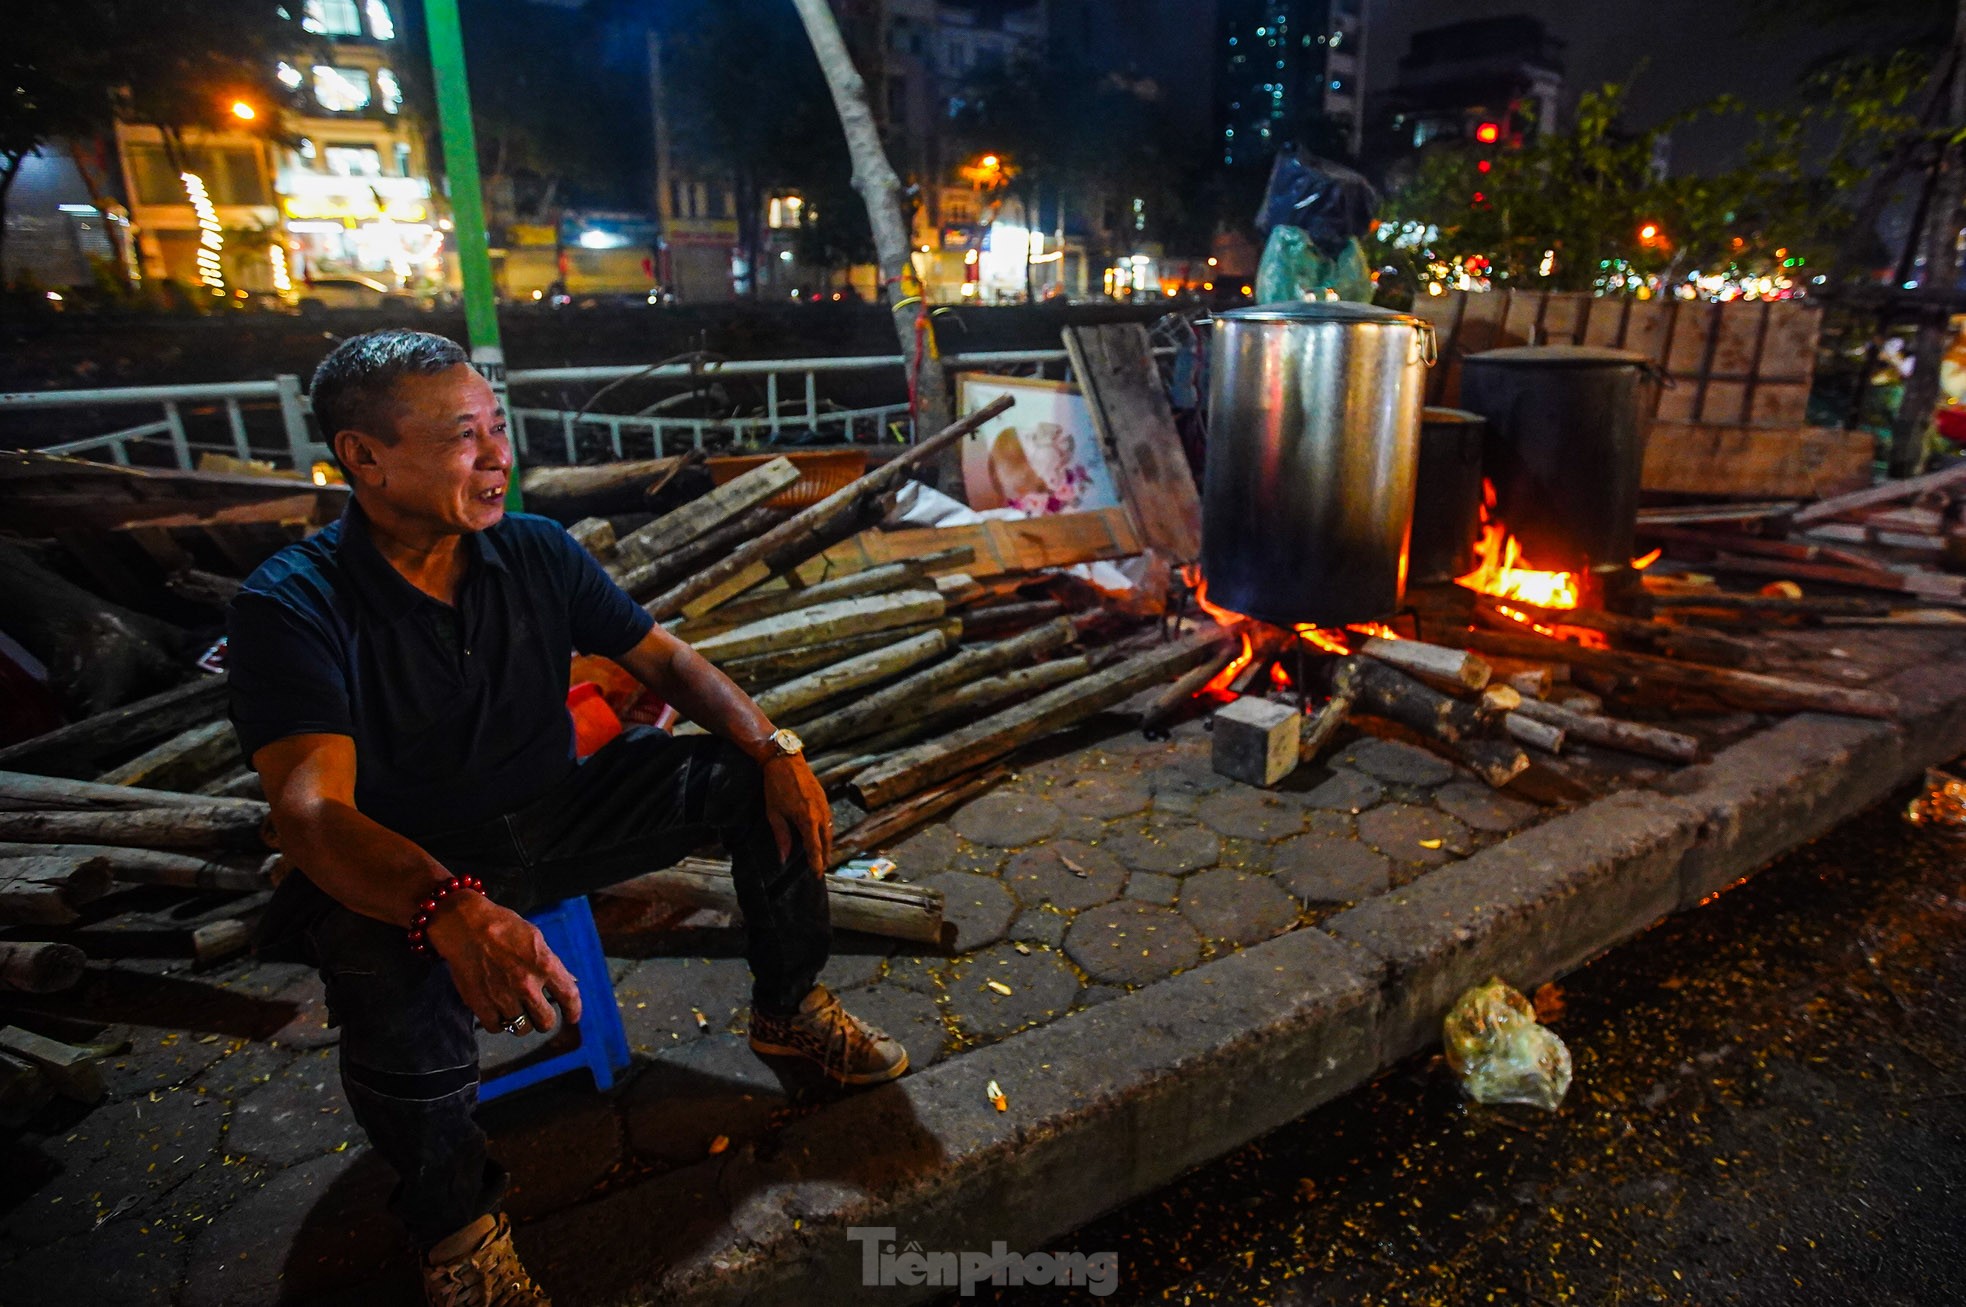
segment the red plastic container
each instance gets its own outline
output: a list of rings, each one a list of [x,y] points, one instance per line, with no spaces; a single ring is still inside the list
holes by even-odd
[[[567,700],[567,707],[574,724],[577,757],[585,759],[621,733],[623,724],[604,697],[600,686],[592,682],[582,682],[571,687]]]

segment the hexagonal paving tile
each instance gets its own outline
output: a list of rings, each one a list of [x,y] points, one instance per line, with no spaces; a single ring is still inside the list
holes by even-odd
[[[1094,774],[1058,783],[1048,791],[1046,797],[1067,815],[1105,819],[1125,816],[1144,810],[1153,794],[1147,782],[1138,776],[1126,774]]]
[[[1175,874],[1190,872],[1214,864],[1220,856],[1220,838],[1213,833],[1199,827],[1160,822],[1142,831],[1132,831],[1115,837],[1104,845],[1124,864],[1133,870]]]
[[[1391,864],[1387,858],[1356,840],[1312,834],[1286,841],[1277,847],[1273,858],[1273,876],[1298,899],[1306,904],[1355,902],[1386,891],[1391,885]]]
[[[695,1011],[702,1011],[711,1034],[737,1029],[750,1003],[752,980],[747,962],[741,957],[696,958],[664,957],[643,960],[616,987],[616,997],[631,1050],[647,1055],[657,1055],[700,1038],[705,1032],[695,1019]]]
[[[960,952],[972,951],[1002,939],[1019,907],[1016,898],[1002,882],[989,876],[960,872],[945,872],[918,882],[922,887],[940,891],[944,898],[944,922],[955,926],[954,949]]]
[[[1129,877],[1125,889],[1125,897],[1163,906],[1173,906],[1178,897],[1181,882],[1175,877],[1158,873],[1136,872]]]
[[[1047,908],[1025,908],[1012,924],[1008,933],[1010,939],[1027,944],[1040,944],[1055,948],[1061,946],[1071,918],[1066,913]]]
[[[992,875],[1002,866],[1004,850],[991,846],[978,846],[960,837],[945,823],[935,822],[886,851],[884,855],[895,861],[907,879],[916,880],[944,871],[966,871]]]
[[[1193,927],[1176,911],[1136,900],[1123,900],[1079,913],[1067,935],[1065,951],[1092,979],[1113,984],[1137,985],[1160,979],[1199,960],[1202,942]]]
[[[1359,839],[1397,862],[1428,867],[1441,865],[1470,851],[1467,828],[1453,818],[1435,809],[1403,804],[1387,804],[1362,815],[1358,820]]]
[[[1110,851],[1075,841],[1060,840],[1019,853],[1012,858],[1002,877],[1021,901],[1032,908],[1044,902],[1071,912],[1118,898],[1128,871]]]
[[[1081,982],[1061,954],[1047,949],[1035,949],[1021,955],[1006,943],[959,960],[952,968],[948,990],[949,1008],[963,1033],[972,1037],[999,1038],[1066,1012],[1075,1003]],[[990,987],[993,982],[1003,990]]]
[[[1412,786],[1430,786],[1444,783],[1452,779],[1455,773],[1450,763],[1420,748],[1401,742],[1369,737],[1359,741],[1338,755],[1338,760],[1383,781]]]
[[[1014,849],[1035,842],[1055,833],[1063,818],[1061,811],[1048,800],[1018,791],[996,791],[983,796],[957,810],[948,823],[957,834],[975,843]]]
[[[1297,924],[1297,907],[1290,897],[1267,876],[1216,868],[1193,875],[1182,883],[1179,906],[1183,915],[1209,939],[1243,945],[1252,944],[1284,932]]]
[[[1534,805],[1499,794],[1490,787],[1475,781],[1461,781],[1440,788],[1434,800],[1442,809],[1474,829],[1491,833],[1507,833],[1527,823],[1538,811]]]
[[[1329,778],[1303,794],[1302,801],[1310,807],[1336,812],[1357,814],[1374,806],[1384,797],[1384,787],[1378,782],[1358,772],[1336,767]]]
[[[1197,815],[1202,822],[1222,835],[1265,842],[1296,834],[1304,828],[1305,812],[1301,804],[1286,801],[1264,792],[1246,787],[1238,787],[1231,791],[1210,795],[1199,803]]]

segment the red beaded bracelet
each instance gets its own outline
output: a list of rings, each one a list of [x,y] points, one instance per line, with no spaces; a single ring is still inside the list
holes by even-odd
[[[468,891],[483,895],[485,890],[482,881],[472,875],[452,877],[438,886],[430,896],[421,901],[408,930],[409,943],[414,952],[424,954],[430,951],[427,936],[428,928],[446,898],[455,892]]]

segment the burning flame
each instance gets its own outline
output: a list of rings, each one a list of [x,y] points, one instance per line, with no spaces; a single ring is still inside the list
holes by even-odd
[[[1241,636],[1242,646],[1240,653],[1202,687],[1199,693],[1218,692],[1226,693],[1231,682],[1250,664],[1254,656],[1254,646],[1246,630]]]
[[[1492,481],[1483,480],[1484,500],[1480,510],[1481,536],[1476,548],[1477,564],[1469,573],[1456,579],[1457,584],[1474,591],[1504,599],[1516,599],[1545,608],[1576,608],[1582,594],[1576,577],[1572,572],[1539,570],[1525,567],[1519,542],[1492,513],[1497,497]]]
[[[1343,656],[1350,654],[1352,650],[1344,638],[1345,634],[1344,630],[1320,628],[1306,624],[1299,624],[1293,628],[1298,636],[1322,652]]]
[[[1289,690],[1293,684],[1292,679],[1280,662],[1273,663],[1270,669],[1270,674],[1273,685],[1280,690]]]

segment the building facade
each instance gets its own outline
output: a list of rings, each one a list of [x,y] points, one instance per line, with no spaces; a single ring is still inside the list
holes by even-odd
[[[1320,118],[1343,130],[1350,153],[1357,154],[1362,139],[1367,28],[1363,0],[1221,0],[1215,92],[1223,163],[1230,165],[1262,165],[1284,144],[1296,142]]]
[[[1419,150],[1434,141],[1473,140],[1484,144],[1519,145],[1558,125],[1563,87],[1563,43],[1549,34],[1541,21],[1525,14],[1466,21],[1416,32],[1399,61],[1397,80],[1386,92],[1380,114],[1388,123],[1393,144]]]

